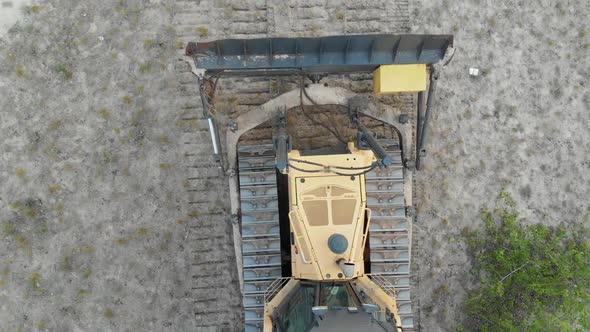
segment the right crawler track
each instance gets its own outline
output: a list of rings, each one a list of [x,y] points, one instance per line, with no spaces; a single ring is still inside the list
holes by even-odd
[[[407,218],[404,187],[404,172],[400,147],[398,141],[393,139],[379,139],[380,143],[394,160],[393,165],[382,169],[377,168],[366,175],[366,186],[367,206],[372,212],[369,235],[371,273],[382,275],[394,287],[398,309],[404,331],[414,331],[412,308],[410,300],[410,278],[411,218]]]

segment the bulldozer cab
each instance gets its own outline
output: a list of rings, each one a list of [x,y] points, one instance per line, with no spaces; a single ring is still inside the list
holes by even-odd
[[[332,282],[314,283],[301,283],[299,288],[285,300],[277,310],[273,324],[273,331],[297,332],[318,331],[364,331],[371,332],[396,331],[395,320],[380,312],[378,306],[369,299],[364,299],[359,296],[350,282]],[[368,300],[369,304],[362,302]]]
[[[317,331],[372,331],[379,332],[386,331],[397,332],[401,331],[398,314],[395,310],[383,309],[383,301],[387,301],[385,294],[377,294],[370,288],[365,288],[373,283],[364,277],[358,280],[327,282],[297,281],[289,280],[281,291],[273,292],[273,287],[266,293],[268,310],[272,310],[272,316],[267,317],[264,327],[264,331],[300,332]],[[285,278],[280,282],[286,282]]]

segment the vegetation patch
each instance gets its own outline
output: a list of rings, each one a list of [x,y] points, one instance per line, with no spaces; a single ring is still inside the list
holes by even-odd
[[[118,162],[119,158],[116,154],[111,151],[106,150],[108,151],[103,151],[101,156],[101,160],[103,164],[110,164]]]
[[[196,30],[199,37],[204,38],[208,36],[209,32],[207,27],[203,26],[198,26]]]
[[[162,237],[162,241],[160,247],[161,250],[168,250],[173,239],[173,234],[170,232],[166,232]]]
[[[64,64],[59,64],[55,66],[55,71],[60,74],[61,74],[62,78],[69,80],[73,78],[73,72],[70,67]]]
[[[127,95],[126,95],[121,98],[121,99],[123,103],[127,106],[131,106],[133,102],[133,98],[131,96]]]
[[[41,212],[40,204],[32,203],[32,200],[23,201],[17,201],[10,204],[10,208],[16,211],[21,216],[16,219],[18,221],[6,221],[1,224],[1,232],[3,236],[9,237],[13,237],[16,245],[20,249],[28,256],[32,258],[32,250],[28,238],[21,232],[17,229],[18,223],[24,221],[23,215],[30,219],[36,219],[40,216]],[[34,227],[37,232],[42,233],[48,231],[45,220],[36,220]]]
[[[49,132],[50,131],[54,131],[60,129],[63,125],[63,121],[61,120],[52,120],[48,127]]]
[[[124,237],[117,238],[114,243],[121,246],[127,245],[130,241],[147,237],[151,235],[152,234],[151,230],[145,227],[139,227],[134,233],[128,236]]]
[[[24,69],[21,65],[17,65],[15,68],[15,72],[17,76],[17,77],[22,78],[25,76],[25,71]]]
[[[65,255],[63,258],[61,265],[61,269],[66,272],[70,272],[73,271],[73,259],[71,255]]]
[[[90,293],[90,291],[86,289],[78,289],[77,293],[76,295],[77,299],[81,299],[88,296]]]
[[[2,222],[2,234],[5,236],[10,236],[15,235],[17,231],[15,225],[11,222],[6,221],[8,222]]]
[[[114,317],[114,313],[112,309],[107,307],[107,309],[106,307],[103,313],[104,317],[110,320],[111,319]]]
[[[139,72],[143,74],[146,74],[150,72],[152,68],[151,62],[149,61],[145,61],[147,62],[140,63],[139,66]]]
[[[17,177],[21,177],[21,178],[25,176],[26,173],[24,169],[20,167],[17,167],[15,170],[15,174]]]
[[[160,163],[159,167],[160,167],[161,170],[170,170],[172,167],[172,165],[167,163]]]
[[[40,217],[43,209],[41,200],[29,198],[23,201],[19,200],[14,202],[10,204],[10,208],[14,210],[19,214],[23,215],[29,219],[36,219]]]
[[[145,49],[149,49],[153,47],[154,45],[154,41],[151,39],[145,39],[143,43],[143,45]]]
[[[60,269],[64,272],[69,273],[73,272],[80,273],[84,279],[88,279],[91,275],[92,271],[90,267],[88,267],[92,258],[96,251],[94,247],[88,244],[80,244],[82,245],[68,249],[64,255],[60,263]]]
[[[48,191],[52,194],[56,194],[60,192],[61,190],[60,186],[55,184],[53,184],[48,186]]]
[[[458,330],[476,331],[590,331],[590,245],[588,227],[584,224],[573,230],[567,230],[562,227],[548,227],[540,224],[522,225],[513,198],[504,190],[500,195],[501,207],[491,211],[486,209],[482,213],[482,219],[485,225],[483,231],[467,234],[467,241],[469,252],[474,253],[472,273],[480,286],[469,294],[465,306],[467,317],[465,325]]]
[[[92,255],[96,252],[95,246],[94,248],[92,245],[86,244],[82,244],[77,250],[82,253]]]
[[[159,142],[162,144],[170,144],[171,142],[170,138],[167,136],[163,135],[159,137]]]
[[[46,290],[40,286],[41,277],[39,273],[35,272],[32,272],[29,276],[29,289],[32,295],[44,295],[46,292]]]
[[[30,5],[28,6],[24,6],[21,8],[22,12],[26,15],[38,14],[43,8],[43,6],[39,5]]]
[[[83,270],[82,275],[83,278],[86,279],[90,278],[90,277],[92,274],[92,270],[91,268],[87,268]]]
[[[17,245],[27,256],[32,257],[33,253],[30,245],[28,239],[24,236],[20,234],[19,234],[15,236],[15,240]]]
[[[104,108],[100,108],[98,112],[99,117],[106,120],[110,118],[111,116],[111,111],[110,113],[109,109],[102,107]]]

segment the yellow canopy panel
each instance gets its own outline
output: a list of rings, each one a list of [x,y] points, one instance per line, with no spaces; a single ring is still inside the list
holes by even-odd
[[[374,72],[373,78],[374,88],[374,92],[376,95],[406,92],[414,92],[425,91],[427,86],[427,81],[426,64],[409,64],[407,65],[380,65]]]

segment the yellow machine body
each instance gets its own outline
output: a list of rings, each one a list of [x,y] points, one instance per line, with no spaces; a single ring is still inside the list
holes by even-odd
[[[365,171],[374,165],[376,159],[372,151],[357,149],[353,143],[348,143],[348,154],[302,155],[297,149],[289,152],[288,182],[289,186],[289,217],[291,234],[291,258],[292,276],[278,279],[266,290],[263,322],[264,332],[272,332],[277,327],[293,324],[293,328],[304,330],[303,326],[313,326],[312,313],[327,316],[323,323],[305,331],[331,331],[335,326],[340,330],[360,330],[372,326],[369,331],[386,331],[376,326],[391,326],[387,331],[402,332],[393,288],[386,286],[384,279],[374,275],[367,275],[364,270],[364,250],[370,223],[370,210],[366,208]],[[330,310],[329,300],[321,295],[320,289],[327,288],[334,294],[348,293],[347,302],[337,304],[356,310],[365,310],[365,305],[374,306],[376,311],[370,311],[372,316],[357,315],[355,319],[347,321],[334,321],[334,315],[352,315]],[[310,286],[315,290],[315,304],[303,304],[309,297],[304,295]],[[340,238],[340,243],[330,244],[330,239],[336,236]],[[332,301],[342,296],[327,296]],[[373,324],[371,319],[381,322]],[[347,265],[347,270],[342,268]]]
[[[425,91],[427,87],[427,72],[425,64],[409,64],[405,65],[380,65],[374,72],[373,78],[374,92],[376,95],[406,92],[414,92]]]
[[[349,144],[350,154],[339,154],[308,156],[303,156],[296,150],[289,152],[290,164],[297,168],[290,167],[288,172],[290,201],[290,222],[294,240],[291,247],[293,277],[303,279],[320,281],[325,280],[344,280],[359,276],[364,274],[363,253],[368,227],[365,220],[367,213],[364,175],[346,176],[335,174],[334,171],[344,174],[355,174],[360,173],[357,169],[370,166],[376,160],[371,150],[360,150]],[[338,262],[354,264],[353,276],[347,277]],[[347,248],[330,249],[330,238],[339,237],[340,245],[345,242]],[[348,169],[333,168],[329,170],[315,164],[334,165]]]

